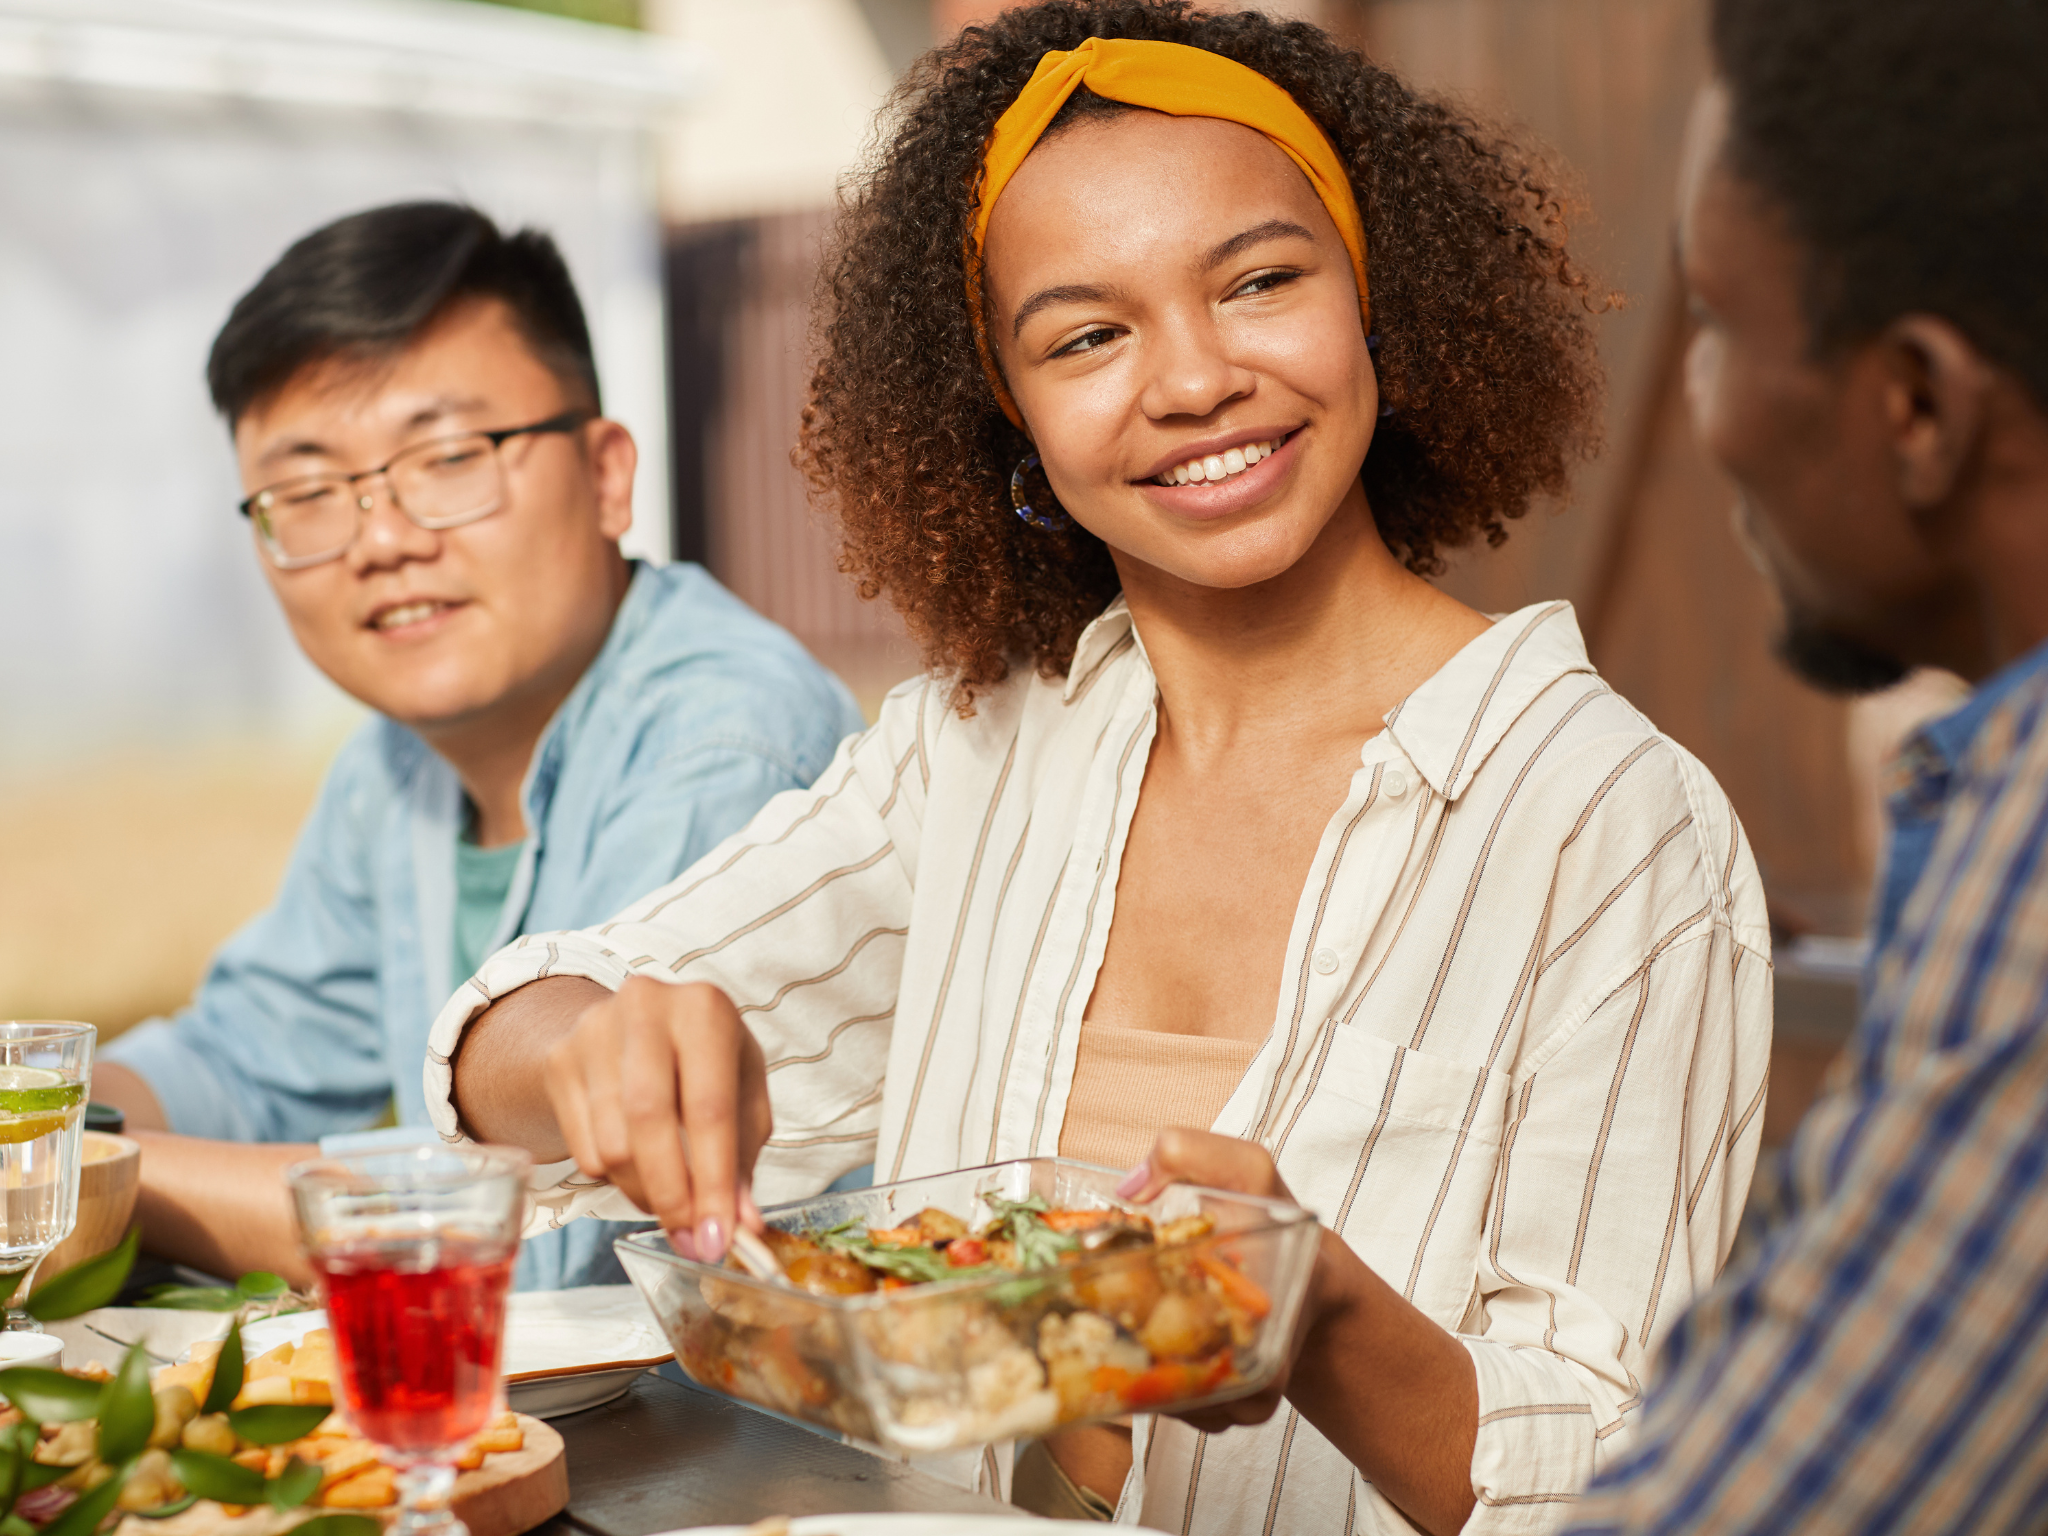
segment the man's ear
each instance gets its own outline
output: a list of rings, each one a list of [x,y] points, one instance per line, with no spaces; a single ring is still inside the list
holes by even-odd
[[[1908,315],[1890,324],[1879,340],[1888,360],[1887,404],[1898,493],[1908,509],[1917,515],[1946,503],[1970,473],[1985,431],[1991,396],[1998,384],[1996,371],[1952,322],[1931,315]]]
[[[585,426],[585,449],[592,472],[600,532],[609,540],[618,541],[631,526],[633,484],[637,467],[637,445],[626,427],[607,418],[597,418]]]

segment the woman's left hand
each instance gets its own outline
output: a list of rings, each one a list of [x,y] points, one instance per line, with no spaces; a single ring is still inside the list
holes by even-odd
[[[1119,1188],[1118,1194],[1139,1204],[1155,1199],[1172,1184],[1183,1183],[1295,1203],[1268,1150],[1256,1143],[1197,1130],[1172,1128],[1161,1132],[1147,1158]],[[1284,1399],[1303,1344],[1321,1314],[1339,1304],[1346,1282],[1365,1268],[1350,1249],[1325,1228],[1320,1228],[1321,1247],[1282,1367],[1272,1384],[1258,1393],[1178,1416],[1204,1433],[1216,1433],[1234,1426],[1261,1423],[1272,1415]]]
[[[1417,1526],[1438,1536],[1460,1530],[1474,1505],[1470,1470],[1478,1418],[1477,1384],[1471,1357],[1457,1337],[1422,1313],[1377,1275],[1337,1234],[1323,1227],[1317,1257],[1282,1369],[1273,1384],[1257,1394],[1178,1416],[1204,1433],[1265,1421],[1285,1398]],[[1294,1200],[1268,1151],[1256,1143],[1188,1129],[1167,1129],[1117,1193],[1138,1203],[1154,1199],[1173,1183],[1187,1183],[1267,1198]]]

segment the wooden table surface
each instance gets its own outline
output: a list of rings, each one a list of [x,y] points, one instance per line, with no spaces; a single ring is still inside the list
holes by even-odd
[[[904,1464],[861,1451],[667,1377],[649,1372],[626,1395],[609,1404],[550,1421],[566,1442],[570,1492],[568,1510],[537,1529],[536,1536],[640,1536],[698,1525],[751,1523],[769,1516],[857,1512],[1017,1513],[1013,1508],[952,1486]]]

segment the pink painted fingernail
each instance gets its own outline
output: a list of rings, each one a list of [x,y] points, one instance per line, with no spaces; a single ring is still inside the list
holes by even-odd
[[[717,1264],[723,1260],[728,1247],[727,1236],[722,1224],[714,1215],[703,1219],[695,1229],[696,1245],[700,1261],[709,1264]]]
[[[1146,1186],[1151,1177],[1149,1159],[1137,1165],[1116,1187],[1116,1193],[1119,1197],[1128,1199],[1133,1198]]]
[[[694,1261],[698,1260],[699,1256],[697,1245],[692,1233],[687,1229],[678,1229],[668,1230],[665,1234],[673,1249],[681,1256]]]

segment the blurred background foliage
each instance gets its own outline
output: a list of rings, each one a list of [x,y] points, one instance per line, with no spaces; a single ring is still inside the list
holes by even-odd
[[[643,25],[641,0],[485,0],[485,2],[516,8],[547,13],[584,21],[637,29]]]

